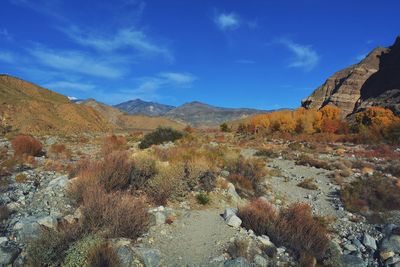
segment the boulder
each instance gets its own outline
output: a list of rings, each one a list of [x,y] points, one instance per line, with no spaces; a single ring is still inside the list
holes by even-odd
[[[367,267],[367,263],[361,258],[357,256],[353,255],[345,255],[342,257],[343,265],[345,267]]]
[[[250,267],[251,265],[245,258],[241,257],[239,258],[225,261],[224,266],[225,267]]]
[[[362,242],[364,245],[366,247],[374,251],[377,250],[377,246],[376,241],[373,237],[368,234],[364,234]]]
[[[230,216],[235,215],[237,214],[238,210],[239,209],[233,208],[228,208],[226,209],[225,210],[223,216],[223,217],[226,221]]]
[[[254,258],[254,265],[258,267],[268,267],[268,262],[269,264],[268,260],[260,255],[256,255]]]
[[[56,229],[58,224],[58,221],[56,217],[52,216],[46,216],[37,220],[37,222],[38,224],[51,229]]]
[[[20,250],[16,244],[11,242],[7,242],[0,245],[0,266],[6,266],[12,264],[14,261],[18,256],[20,252]]]
[[[380,249],[382,251],[391,251],[395,253],[400,253],[400,236],[398,235],[392,235],[388,238],[383,239],[381,244]]]
[[[233,214],[234,215],[229,216],[226,220],[227,225],[228,225],[235,228],[239,228],[241,226],[242,222],[242,220],[237,216]]]
[[[162,265],[162,262],[161,253],[159,250],[150,248],[134,248],[134,252],[144,265],[146,267],[157,267]]]

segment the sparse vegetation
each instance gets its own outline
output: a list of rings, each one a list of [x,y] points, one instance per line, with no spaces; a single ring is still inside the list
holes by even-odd
[[[197,202],[202,205],[207,205],[210,201],[210,197],[205,193],[201,192],[196,195]]]
[[[399,189],[396,185],[396,180],[378,174],[371,176],[367,176],[356,180],[343,188],[341,192],[341,197],[347,209],[353,211],[365,211],[370,210],[375,211],[400,210],[400,193]]]
[[[239,216],[242,220],[245,227],[254,231],[260,235],[265,234],[273,238],[274,242],[290,247],[300,255],[302,253],[308,253],[319,259],[323,257],[328,245],[329,240],[327,228],[317,218],[312,215],[311,208],[306,204],[294,204],[285,209],[278,211],[270,204],[263,200],[258,199],[253,201],[246,206],[241,208],[239,212]]]
[[[7,206],[7,205],[2,204],[1,206],[0,204],[0,222],[2,222],[4,220],[8,219],[9,215],[10,215],[10,211]]]
[[[306,189],[313,190],[317,190],[318,188],[318,187],[315,183],[315,182],[314,178],[307,178],[305,179],[299,183],[298,182],[298,186]]]
[[[144,149],[148,148],[153,145],[156,145],[161,144],[167,142],[173,142],[183,137],[183,134],[180,132],[171,128],[167,128],[159,127],[154,131],[150,133],[145,135],[139,146],[140,149]]]
[[[36,139],[32,136],[26,135],[17,135],[12,141],[12,147],[14,151],[14,155],[17,157],[28,156],[38,156],[42,151],[42,145],[40,141]]]

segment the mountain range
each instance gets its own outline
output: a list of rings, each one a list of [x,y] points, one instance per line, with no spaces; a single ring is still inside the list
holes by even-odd
[[[195,101],[184,104],[178,107],[151,102],[147,102],[139,99],[129,101],[113,106],[128,114],[139,114],[151,116],[160,116],[198,127],[201,126],[215,126],[227,121],[239,119],[253,115],[266,112],[268,111],[254,109],[242,108],[228,108],[218,107]]]
[[[302,101],[302,106],[306,108],[316,108],[318,109],[330,104],[335,105],[342,109],[342,113],[346,116],[357,112],[369,106],[383,106],[391,109],[396,113],[400,115],[400,37],[397,37],[395,43],[388,48],[378,47],[373,50],[362,60],[357,64],[351,66],[337,72],[326,80],[324,84],[319,87],[308,97]]]

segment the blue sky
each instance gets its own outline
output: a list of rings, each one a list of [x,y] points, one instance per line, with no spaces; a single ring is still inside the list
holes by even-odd
[[[195,100],[226,107],[250,107],[268,109],[299,106],[301,99],[305,97],[337,70],[357,62],[374,47],[391,45],[400,33],[400,0],[371,1],[367,0],[279,0],[217,0],[50,0],[3,0],[0,12],[0,73],[7,73],[33,82],[63,94],[80,98],[92,97],[109,104],[113,104],[136,98],[175,105]]]

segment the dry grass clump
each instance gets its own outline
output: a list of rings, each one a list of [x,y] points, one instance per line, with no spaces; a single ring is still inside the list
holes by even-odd
[[[245,194],[249,194],[248,190],[249,191],[256,191],[259,185],[267,175],[267,171],[265,167],[265,162],[261,159],[245,159],[242,155],[227,161],[226,168],[230,173],[228,180],[235,184],[238,188],[239,193]]]
[[[326,225],[322,224],[318,218],[313,216],[309,205],[301,203],[294,204],[282,210],[278,211],[271,204],[266,201],[258,199],[254,200],[244,207],[240,208],[238,215],[242,219],[244,227],[251,229],[260,235],[265,234],[271,237],[274,243],[289,247],[300,255],[302,253],[308,253],[319,259],[323,257],[328,246],[329,240],[328,231]]]
[[[126,149],[126,140],[124,136],[120,136],[113,135],[106,137],[103,141],[103,143],[101,149],[101,155],[105,156],[115,151],[121,151]]]
[[[12,141],[12,147],[14,151],[14,155],[17,157],[21,157],[25,155],[34,156],[38,156],[42,151],[43,146],[41,142],[32,136],[26,135],[17,135]]]
[[[111,246],[106,243],[103,243],[91,249],[88,254],[88,260],[87,258],[88,267],[117,267],[121,265],[120,262],[119,258],[117,254],[113,249]]]
[[[329,162],[323,160],[317,159],[309,155],[303,154],[301,154],[299,158],[296,160],[296,164],[299,165],[309,166],[318,168],[323,169],[327,169],[327,170],[331,169]]]
[[[70,158],[72,153],[71,152],[64,144],[54,144],[52,145],[51,145],[48,152],[50,155],[51,156],[57,159],[64,158],[64,159],[68,159]]]
[[[244,228],[251,229],[257,234],[260,235],[264,235],[273,232],[274,226],[278,216],[278,212],[274,206],[270,203],[260,198],[259,198],[252,201],[247,205],[243,207],[239,208],[238,215],[242,220]]]
[[[83,232],[82,228],[78,225],[63,225],[57,230],[48,229],[43,228],[41,233],[39,237],[33,240],[28,244],[27,253],[28,266],[40,267],[41,266],[61,266],[63,260],[70,245],[77,240],[82,236]]]
[[[389,159],[396,158],[400,157],[400,153],[395,151],[394,148],[391,147],[386,145],[379,145],[378,147],[374,147],[370,150],[359,151],[355,153],[357,157],[374,158],[378,158]]]
[[[245,258],[250,261],[253,261],[255,256],[260,249],[257,247],[256,243],[249,239],[250,238],[245,238],[241,237],[243,238],[237,238],[231,243],[227,249],[227,251],[232,258],[237,258],[241,257]]]
[[[258,151],[253,155],[260,157],[275,158],[279,157],[279,153],[276,152],[270,149],[262,149]]]
[[[147,206],[145,200],[141,198],[136,198],[126,193],[119,192],[108,193],[100,187],[92,186],[84,193],[81,209],[82,213],[82,227],[87,231],[94,233],[98,233],[106,237],[113,238],[123,237],[135,239],[137,238],[147,231],[149,223],[149,216],[147,212]]]
[[[306,189],[313,190],[317,190],[318,188],[318,187],[315,182],[315,179],[313,178],[307,178],[305,179],[296,185],[298,186]]]
[[[387,173],[389,173],[396,177],[400,178],[400,160],[398,159],[394,160],[392,160],[389,164],[384,170]]]
[[[365,211],[369,209],[376,211],[400,210],[400,191],[396,184],[396,180],[380,175],[374,175],[361,178],[342,188],[341,193],[341,198],[345,205],[346,209],[353,211]]]

